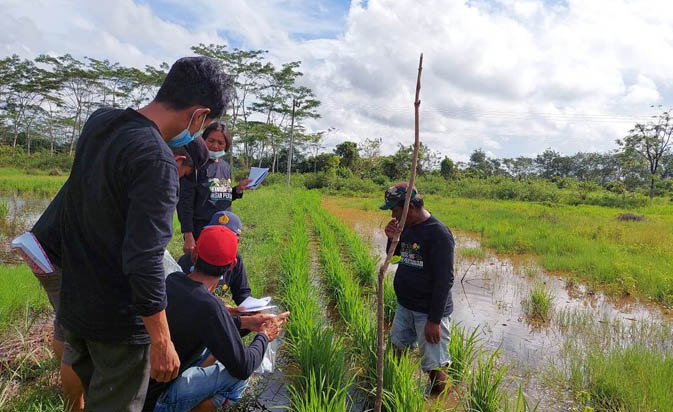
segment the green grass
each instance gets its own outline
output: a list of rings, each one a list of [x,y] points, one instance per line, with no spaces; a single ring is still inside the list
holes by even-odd
[[[450,332],[449,351],[451,363],[448,369],[449,376],[454,383],[462,382],[466,381],[469,376],[472,364],[477,357],[481,339],[478,335],[479,327],[475,327],[470,332],[458,323],[452,323]]]
[[[30,195],[51,196],[55,195],[67,179],[67,176],[56,176],[28,174],[24,171],[12,168],[0,168],[0,193],[14,193],[22,195]]]
[[[0,269],[0,334],[6,331],[15,322],[25,315],[26,310],[33,312],[44,312],[52,310],[45,292],[34,275],[26,265],[2,265]]]
[[[673,355],[660,353],[641,345],[631,345],[614,348],[606,353],[596,347],[589,350],[584,357],[574,359],[569,382],[573,392],[586,394],[582,403],[599,411],[632,412],[647,412],[651,411],[666,412],[673,412]]]
[[[394,273],[389,272],[384,279],[384,319],[387,324],[392,324],[397,307],[397,297],[394,288]]]
[[[522,305],[524,312],[529,318],[529,319],[541,322],[545,322],[550,319],[553,303],[553,293],[548,289],[544,283],[536,283],[530,291],[528,296],[522,301]]]
[[[507,394],[503,388],[504,377],[507,370],[505,367],[497,367],[496,361],[500,353],[499,350],[491,353],[483,352],[478,356],[477,364],[471,375],[471,379],[468,384],[468,392],[466,396],[466,410],[478,412],[500,412],[502,405],[507,403]]]
[[[462,249],[458,249],[458,254],[459,252],[460,256],[466,259],[470,259],[481,260],[485,258],[486,256],[486,252],[481,248],[460,248]]]
[[[568,273],[591,284],[600,286],[608,292],[623,295],[633,294],[667,305],[673,305],[673,204],[658,198],[649,205],[626,210],[600,206],[580,205],[576,206],[547,203],[446,198],[430,195],[425,198],[427,209],[450,228],[457,228],[480,234],[482,245],[501,253],[536,255],[541,266],[548,271]],[[382,200],[378,198],[340,199],[340,205],[370,210]],[[644,215],[646,220],[638,222],[626,222],[617,220],[617,215],[628,212]]]
[[[272,187],[263,187],[255,191],[247,191],[242,199],[237,200],[233,203],[232,211],[240,217],[243,225],[239,246],[239,252],[244,260],[247,274],[253,295],[257,296],[266,293],[273,293],[276,284],[281,248],[287,234],[288,217],[290,213],[293,194],[285,188],[278,186]],[[176,260],[182,255],[183,240],[178,219],[176,213],[173,224],[173,237],[168,246],[168,250]]]

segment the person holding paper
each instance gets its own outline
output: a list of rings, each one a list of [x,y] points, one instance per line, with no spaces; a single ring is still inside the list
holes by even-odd
[[[232,175],[231,168],[224,158],[226,152],[230,150],[232,145],[232,139],[231,134],[223,123],[214,122],[204,130],[203,136],[209,151],[210,158],[206,164],[198,170],[196,183],[182,179],[180,183],[180,196],[178,204],[178,215],[184,240],[183,253],[191,254],[200,233],[216,212],[230,210],[233,201],[242,197],[251,180],[246,178],[240,181],[237,185],[232,187]]]
[[[220,299],[212,294],[219,282],[221,276],[236,264],[238,239],[232,231],[221,225],[206,227],[198,239],[195,251],[196,258],[194,271],[187,275],[177,272],[169,275],[166,281],[166,290],[168,301],[166,312],[171,338],[180,359],[182,373],[169,384],[150,380],[143,411],[215,411],[240,400],[247,385],[247,380],[260,365],[269,342],[276,339],[290,313],[271,315],[231,316]],[[258,333],[246,348],[239,334],[239,329],[249,329]]]

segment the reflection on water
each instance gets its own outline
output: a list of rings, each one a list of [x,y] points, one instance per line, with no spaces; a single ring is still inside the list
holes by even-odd
[[[545,326],[530,322],[523,310],[521,302],[527,297],[531,288],[538,283],[544,283],[547,290],[553,294],[553,303],[556,313],[575,314],[587,314],[595,323],[609,325],[620,325],[621,330],[627,330],[630,324],[669,322],[670,318],[657,307],[644,304],[634,300],[617,301],[602,294],[545,272],[529,258],[515,259],[479,252],[480,241],[469,234],[454,230],[456,246],[455,279],[452,294],[454,304],[453,321],[460,322],[469,328],[480,327],[483,342],[487,348],[494,350],[500,348],[514,375],[529,380],[527,390],[533,397],[544,401],[544,390],[536,380],[536,373],[551,360],[557,358],[566,340],[571,337],[580,341],[584,338],[576,334],[588,333],[594,337],[597,331],[590,328],[568,328],[567,316],[565,322],[553,320]],[[369,242],[373,250],[384,259],[386,239],[383,230],[390,219],[389,213],[339,207],[337,200],[324,199],[323,206],[342,220]],[[564,410],[564,406],[552,403],[548,405],[541,404],[542,410]],[[659,338],[665,344],[670,351],[670,333]],[[605,334],[614,333],[614,327],[608,326]],[[624,333],[624,341],[634,337],[628,333]]]
[[[18,255],[12,252],[10,248],[11,240],[20,234],[30,229],[39,218],[48,205],[51,200],[50,198],[34,197],[21,197],[14,195],[1,195],[0,202],[6,202],[8,206],[8,213],[6,219],[0,223],[0,243],[2,246],[0,249],[0,263],[5,264],[22,262]]]

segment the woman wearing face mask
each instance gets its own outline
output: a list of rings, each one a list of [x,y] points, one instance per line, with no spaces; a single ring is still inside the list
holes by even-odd
[[[190,255],[202,229],[208,224],[213,214],[219,211],[229,211],[233,201],[243,196],[243,191],[247,189],[250,179],[242,179],[237,186],[232,186],[231,181],[232,175],[230,166],[224,158],[225,153],[231,149],[232,141],[231,135],[224,124],[219,122],[214,122],[204,130],[202,136],[209,151],[209,160],[198,170],[196,183],[185,178],[180,180],[180,195],[177,209],[184,240],[183,252]]]

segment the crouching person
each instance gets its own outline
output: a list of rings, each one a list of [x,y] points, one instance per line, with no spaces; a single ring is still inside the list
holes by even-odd
[[[220,299],[212,294],[222,275],[236,264],[238,238],[232,231],[222,225],[204,228],[196,245],[196,258],[194,271],[188,275],[178,272],[169,275],[166,280],[167,307],[166,312],[171,338],[182,365],[179,376],[173,381],[165,383],[150,380],[144,411],[215,411],[240,400],[251,375],[260,365],[269,342],[276,339],[289,313],[278,315],[231,316]],[[247,348],[242,341],[239,332],[240,328],[258,332]]]

